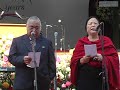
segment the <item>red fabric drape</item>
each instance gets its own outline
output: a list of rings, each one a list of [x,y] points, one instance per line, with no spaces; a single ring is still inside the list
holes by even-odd
[[[117,51],[112,42],[108,37],[104,36],[103,35],[104,43],[104,60],[107,68],[108,74],[108,81],[110,86],[110,90],[115,90],[113,89],[111,88],[118,88],[119,86],[119,60],[118,56]],[[84,48],[84,44],[96,44],[97,46],[97,53],[103,54],[102,53],[102,49],[101,40],[98,40],[93,42],[89,41],[87,37],[82,37],[84,38],[79,39],[75,47],[75,49],[73,53],[73,56],[72,56],[70,65],[71,69],[71,81],[75,86],[76,84],[77,79],[78,67],[78,63],[80,59],[81,58],[85,55]],[[94,67],[100,67],[102,66],[100,62],[98,62],[90,61],[88,64]]]

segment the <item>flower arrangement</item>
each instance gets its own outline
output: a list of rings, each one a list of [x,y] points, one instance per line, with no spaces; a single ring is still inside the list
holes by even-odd
[[[10,47],[12,42],[13,36],[14,35],[9,34],[7,38],[5,35],[0,38],[0,50],[1,48],[0,53],[0,67],[11,67],[13,66],[9,63],[8,59],[7,55],[8,57]]]
[[[59,53],[58,51],[56,61],[57,74],[56,72],[57,80],[57,90],[75,90],[74,84],[73,86],[70,80],[70,62],[73,50],[72,48],[70,51],[66,53],[67,52]]]
[[[15,75],[14,74],[16,73],[0,73],[0,90],[13,90],[12,84],[13,84],[14,77]]]
[[[6,37],[5,35],[1,37],[0,38],[0,68],[3,68],[0,70],[4,69],[7,70],[4,68],[13,67],[12,63],[11,65],[10,62],[8,60],[8,56],[10,47],[12,42],[13,37],[14,36],[10,34]],[[8,73],[0,72],[0,89],[3,90],[12,90],[13,89],[12,86],[12,81],[14,78],[14,73]]]

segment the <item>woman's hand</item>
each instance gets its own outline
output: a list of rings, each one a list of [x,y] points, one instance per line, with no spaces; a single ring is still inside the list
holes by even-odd
[[[84,57],[80,59],[80,63],[82,64],[87,63],[89,62],[91,57],[89,56],[82,56]]]
[[[102,61],[103,57],[101,54],[97,54],[93,59],[93,60]]]

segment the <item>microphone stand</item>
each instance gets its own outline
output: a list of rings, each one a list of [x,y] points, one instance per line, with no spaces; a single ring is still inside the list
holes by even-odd
[[[56,54],[57,50],[57,38],[58,32],[54,32],[55,40],[55,54],[58,55]],[[54,80],[54,90],[57,90],[57,79],[55,75]]]
[[[46,26],[46,37],[46,39],[48,35],[47,34],[48,34],[47,30],[48,32],[48,26]]]
[[[46,38],[48,38],[48,27],[52,27],[52,25],[47,25],[46,23],[46,30],[45,35],[46,33]]]
[[[104,22],[103,25],[101,29],[102,29],[100,32],[100,36],[102,49],[102,54],[103,58],[102,63],[102,90],[109,90],[108,77],[108,73],[105,61],[104,50]],[[103,33],[103,34],[102,35],[102,33]]]
[[[37,65],[35,57],[35,49],[36,43],[35,39],[36,41],[35,36],[33,33],[32,38],[32,43],[31,41],[32,46],[33,56],[33,61],[35,66],[34,69],[34,90],[38,90],[37,85]]]
[[[63,43],[62,42],[64,53],[65,51],[65,29],[63,24],[61,24],[62,34],[62,41]]]

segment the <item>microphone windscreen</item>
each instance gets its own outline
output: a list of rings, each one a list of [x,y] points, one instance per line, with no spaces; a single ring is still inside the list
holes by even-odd
[[[103,24],[103,22],[99,22],[101,23],[97,26],[96,31],[100,31],[101,28]]]
[[[57,36],[58,34],[58,32],[54,32],[54,36]]]
[[[35,32],[31,32],[31,35],[35,35]]]

